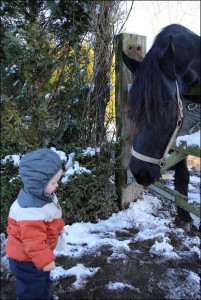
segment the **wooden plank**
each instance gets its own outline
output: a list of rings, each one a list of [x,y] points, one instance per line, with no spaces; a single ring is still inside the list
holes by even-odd
[[[172,152],[172,153],[168,155],[165,166],[161,168],[161,173],[162,173],[166,170],[170,168],[182,160],[187,157],[187,154],[181,152],[175,151]]]
[[[153,185],[151,185],[148,187],[161,195],[166,198],[172,201],[177,205],[184,209],[200,218],[200,207],[199,203],[195,202],[188,203],[189,199],[185,196],[176,191],[169,188],[165,186],[162,183],[158,182],[157,182]]]
[[[175,140],[171,148],[172,149],[178,151],[179,151],[184,154],[188,155],[197,156],[195,157],[200,157],[201,151],[200,147],[187,146],[187,143],[185,142],[183,142],[179,145],[181,146],[176,146],[176,142]]]
[[[153,190],[169,200],[174,201],[176,205],[177,205],[189,212],[197,216],[198,217],[200,217],[200,206],[197,202],[189,203],[188,202],[189,198],[185,196],[176,191],[169,188],[163,184],[159,182],[154,183],[148,187]],[[165,166],[161,169],[161,173],[170,168],[180,161],[185,158],[189,155],[200,157],[200,148],[198,147],[187,147],[186,142],[182,143],[178,148],[176,145],[176,140],[171,148],[175,150],[167,157],[167,158]]]

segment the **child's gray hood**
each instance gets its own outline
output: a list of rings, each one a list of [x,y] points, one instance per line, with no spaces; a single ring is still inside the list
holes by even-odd
[[[42,148],[24,155],[20,161],[19,168],[19,174],[22,180],[24,187],[20,192],[18,196],[18,201],[22,207],[26,207],[30,205],[32,206],[31,202],[35,202],[36,198],[41,200],[49,202],[50,198],[45,193],[45,189],[47,185],[51,179],[62,167],[62,163],[59,156],[55,152],[50,149],[46,148]]]

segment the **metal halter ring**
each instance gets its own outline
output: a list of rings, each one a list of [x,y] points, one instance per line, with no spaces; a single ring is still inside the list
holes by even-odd
[[[166,162],[166,158],[164,156],[160,161],[160,167],[164,167]]]
[[[188,104],[188,110],[191,110],[189,111],[197,109],[197,103],[192,103]]]

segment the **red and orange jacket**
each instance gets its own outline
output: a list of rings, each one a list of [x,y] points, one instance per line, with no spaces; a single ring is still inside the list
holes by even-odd
[[[32,261],[38,269],[42,269],[46,265],[55,260],[55,256],[53,252],[56,246],[58,241],[58,237],[64,227],[64,223],[61,217],[61,210],[56,206],[55,202],[58,199],[54,199],[54,202],[45,204],[45,206],[37,208],[21,208],[16,200],[11,207],[8,219],[8,225],[7,230],[8,236],[8,240],[6,244],[6,252],[9,257],[16,260],[21,261]]]

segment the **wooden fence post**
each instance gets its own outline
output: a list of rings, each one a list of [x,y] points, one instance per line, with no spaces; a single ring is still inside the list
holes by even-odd
[[[131,72],[124,64],[122,60],[122,51],[124,51],[128,56],[140,61],[142,60],[146,53],[146,37],[144,36],[137,35],[125,33],[122,33],[116,36],[115,70],[116,77],[115,82],[115,95],[116,117],[117,140],[119,141],[119,149],[117,154],[121,161],[121,166],[120,170],[116,174],[116,184],[119,202],[120,209],[126,208],[130,203],[132,201],[138,198],[142,198],[143,187],[134,181],[128,165],[131,157],[131,153],[130,152],[132,143],[133,121],[129,118],[128,114],[129,110],[128,99],[128,89],[133,80],[133,77]]]

